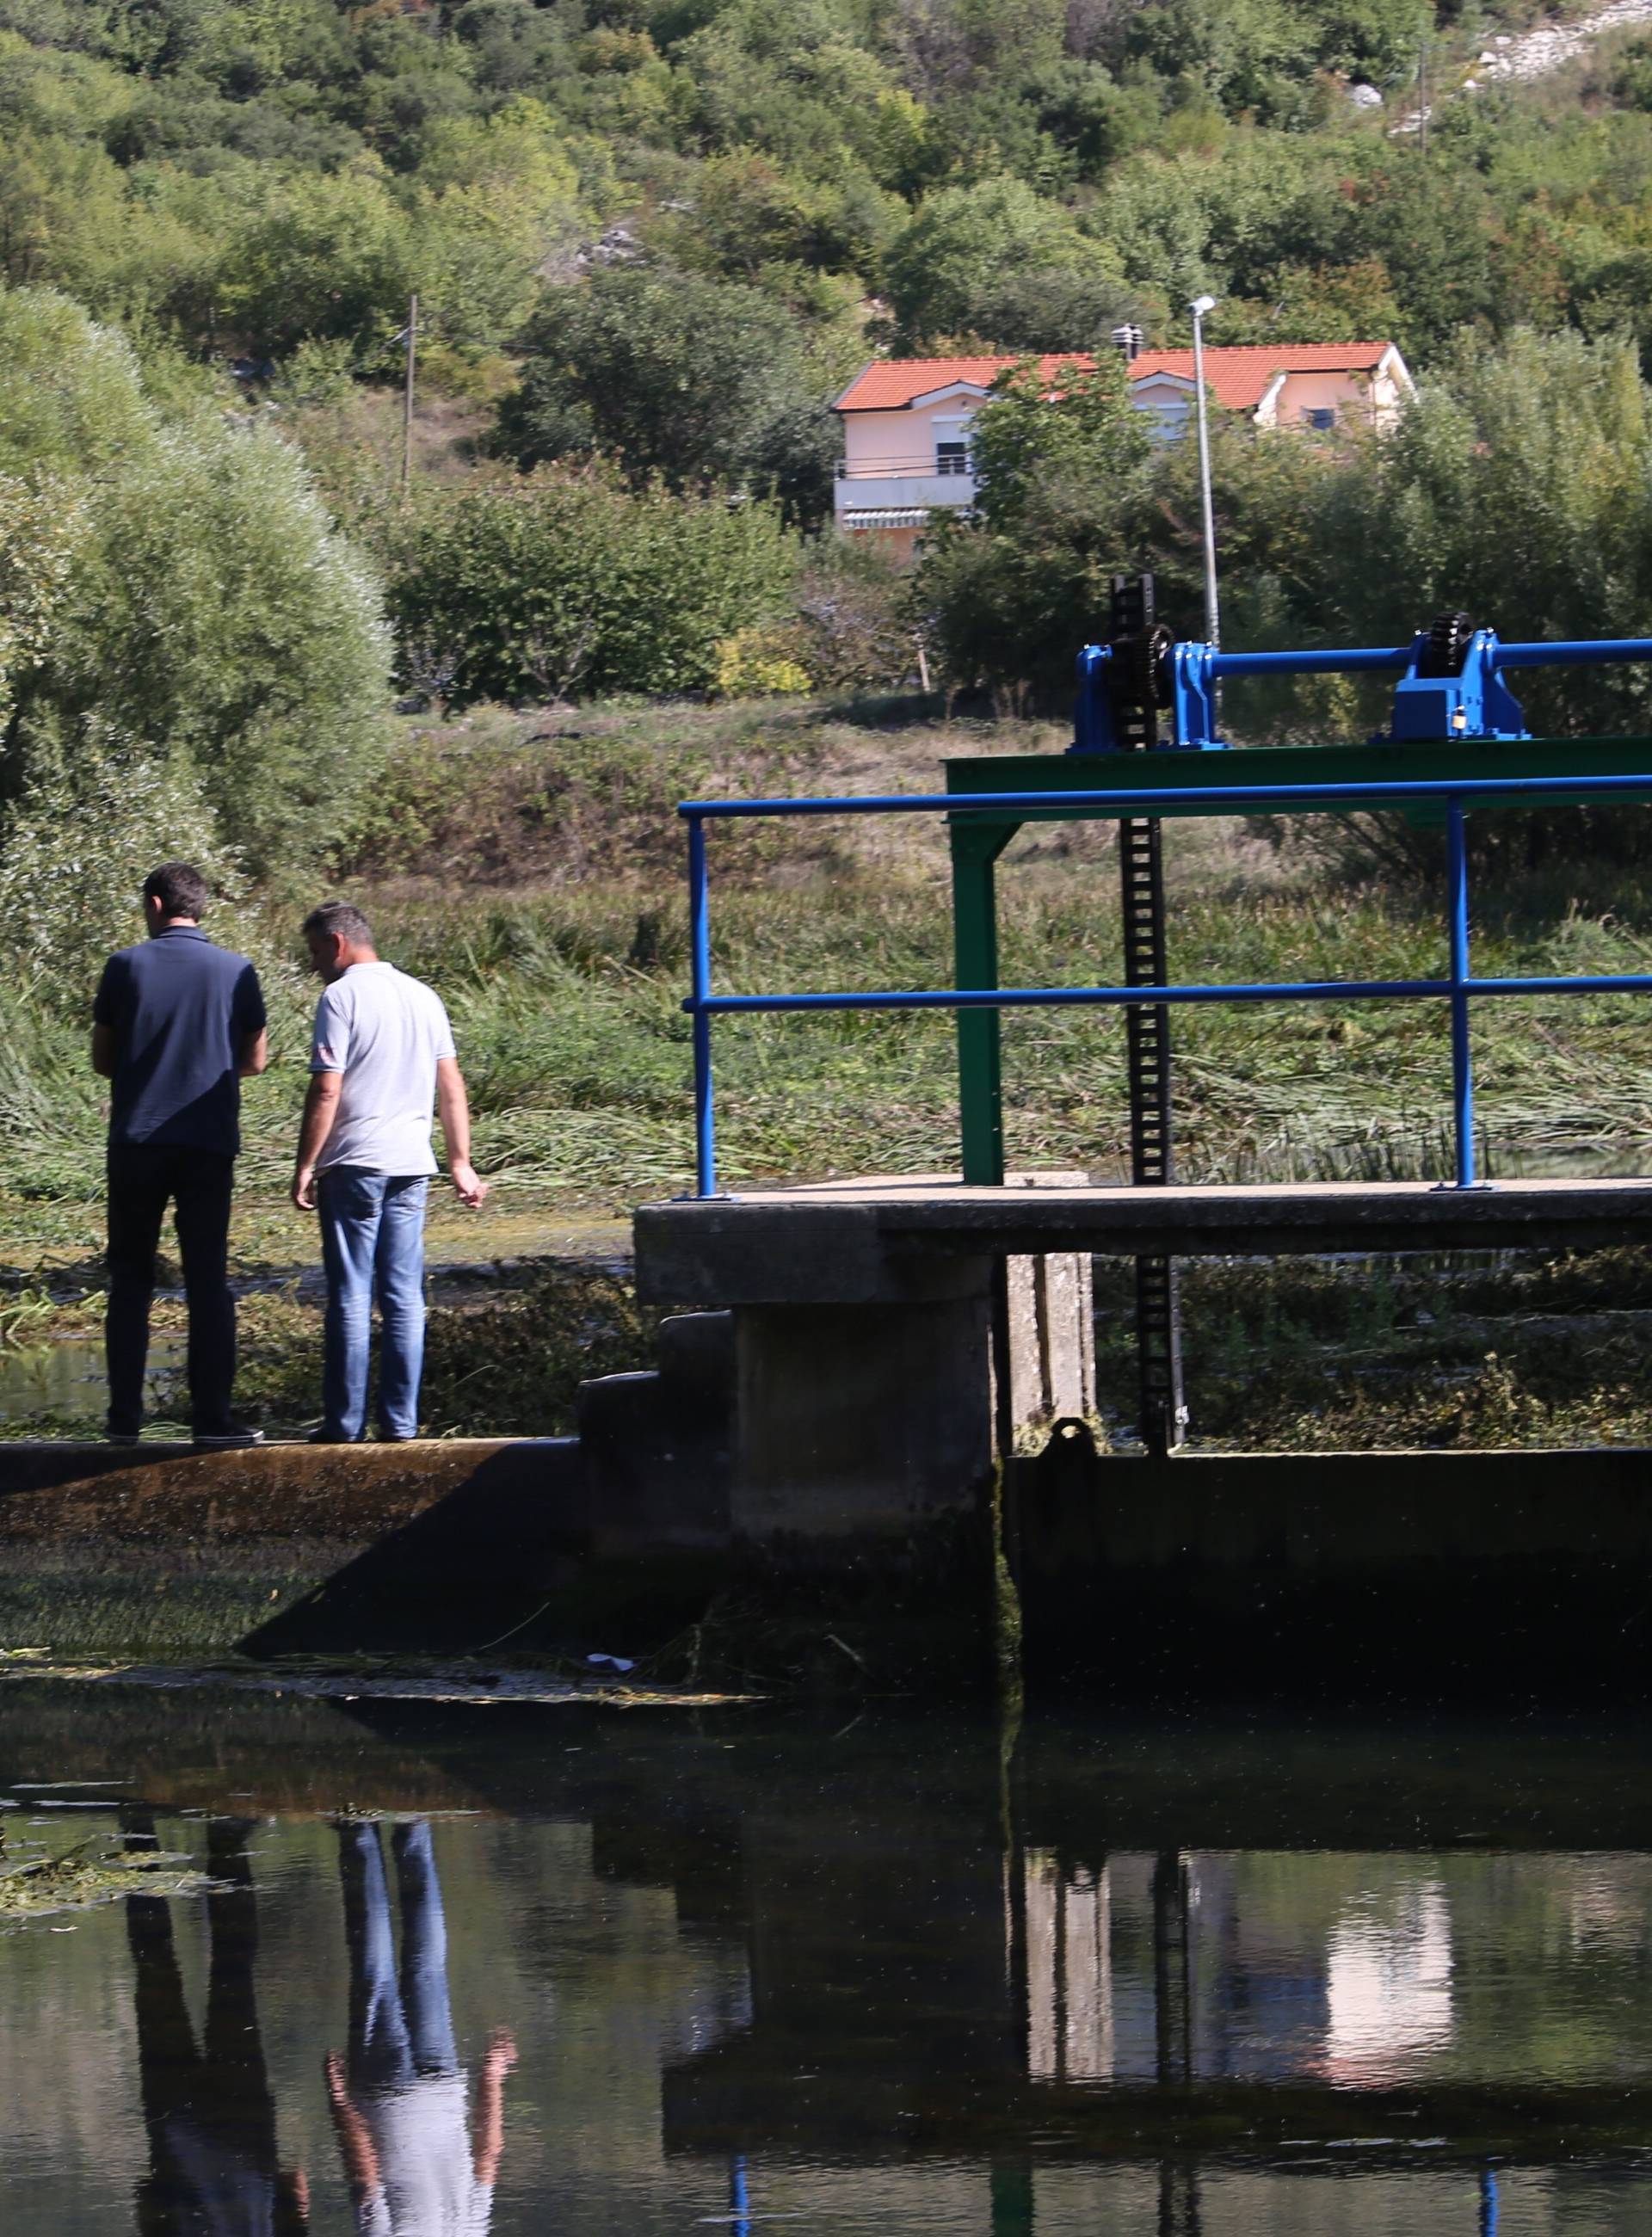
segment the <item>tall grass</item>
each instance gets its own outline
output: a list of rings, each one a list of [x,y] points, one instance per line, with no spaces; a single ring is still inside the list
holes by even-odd
[[[684,717],[653,776],[639,763],[635,710],[619,713],[614,751],[600,735],[568,742],[495,718],[499,751],[469,743],[448,777],[521,789],[538,755],[578,756],[581,815],[610,799],[607,836],[581,839],[585,873],[533,827],[516,872],[467,880],[451,857],[454,831],[340,881],[372,907],[385,954],[438,986],[452,1010],[477,1113],[479,1154],[507,1190],[624,1205],[687,1184],[692,1167],[684,895],[671,796],[695,783],[781,789],[808,762],[810,783],[934,784],[937,750],[975,749],[993,738],[940,729],[891,740],[790,715]],[[1178,1011],[1173,1024],[1179,1160],[1187,1178],[1434,1177],[1446,1169],[1450,1056],[1444,1005],[1422,1002],[1211,1006]],[[949,1013],[836,1013],[718,1020],[714,1036],[720,1138],[726,1176],[747,1181],[955,1168],[958,1156],[954,1025]],[[717,984],[729,989],[943,987],[950,982],[950,933],[943,836],[926,818],[832,828],[745,827],[717,835],[712,912]],[[1169,833],[1171,969],[1186,980],[1433,975],[1445,967],[1441,896],[1424,883],[1357,882],[1304,852],[1269,848],[1238,822],[1178,825]],[[1652,1013],[1638,998],[1544,996],[1477,1004],[1473,1037],[1480,1122],[1496,1169],[1644,1168],[1652,1142]],[[83,1014],[15,984],[0,996],[0,1188],[14,1201],[91,1196],[102,1166],[102,1092],[84,1065]],[[1128,1159],[1121,1019],[1080,1009],[1005,1014],[1006,1130],[1012,1159],[1121,1175]],[[1002,972],[1007,984],[1074,984],[1120,976],[1117,882],[1106,829],[1046,828],[1017,841],[1001,872]],[[1652,910],[1631,874],[1584,871],[1526,893],[1488,887],[1477,896],[1475,961],[1484,971],[1646,970],[1652,948]],[[272,1071],[247,1092],[247,1185],[280,1187],[304,1087],[304,1002],[284,987]],[[496,839],[510,821],[498,798],[488,812]]]

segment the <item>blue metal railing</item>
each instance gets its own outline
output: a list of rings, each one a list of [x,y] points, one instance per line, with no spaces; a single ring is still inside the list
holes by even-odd
[[[1474,978],[1470,972],[1465,802],[1652,795],[1652,774],[1642,775],[1520,777],[1105,789],[685,802],[677,809],[688,825],[691,991],[683,1006],[693,1023],[697,1191],[701,1198],[717,1195],[716,1145],[710,1032],[712,1017],[720,1013],[997,1008],[1437,998],[1448,1000],[1450,1010],[1456,1187],[1477,1187],[1469,1005],[1477,996],[1652,992],[1652,973]],[[1440,801],[1446,806],[1448,976],[1429,979],[783,993],[763,995],[716,994],[712,990],[706,822],[766,817],[939,813],[965,822],[1080,808],[1104,816],[1190,809],[1271,812],[1290,808],[1321,811]]]

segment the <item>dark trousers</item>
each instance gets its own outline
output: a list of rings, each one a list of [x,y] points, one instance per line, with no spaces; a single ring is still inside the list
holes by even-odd
[[[217,1430],[228,1421],[235,1367],[235,1310],[226,1276],[234,1158],[190,1147],[112,1143],[109,1150],[107,1362],[109,1397],[108,1426],[112,1434],[134,1434],[140,1427],[156,1253],[167,1204],[171,1201],[188,1309],[188,1376],[194,1428]]]
[[[289,2177],[278,2174],[276,2115],[261,2043],[254,1987],[257,1916],[244,1821],[214,1819],[208,1825],[211,1893],[204,1907],[210,1937],[204,2026],[197,2046],[175,1945],[170,1906],[164,1898],[134,1894],[127,1904],[128,1937],[134,1967],[141,2093],[150,2149],[150,2173],[139,2189],[137,2221],[141,2237],[246,2237],[246,2233],[301,2233],[307,2226]],[[153,1823],[142,1812],[126,1818],[129,1848],[154,1847]]]

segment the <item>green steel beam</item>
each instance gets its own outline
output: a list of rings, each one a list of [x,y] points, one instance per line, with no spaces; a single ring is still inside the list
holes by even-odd
[[[1166,790],[1214,786],[1449,781],[1453,778],[1633,775],[1644,773],[1652,756],[1652,738],[1431,742],[1427,742],[1243,749],[1227,752],[1165,750],[1100,755],[1040,755],[950,760],[945,764],[948,793],[1067,791],[1087,789]],[[1522,808],[1583,804],[1586,798],[1550,794],[1540,802],[1476,802],[1475,815]],[[1094,821],[1102,811],[1068,808],[1027,811],[1027,821]],[[1140,812],[1170,816],[1228,815],[1246,812],[1229,806],[1192,806]],[[1442,820],[1444,807],[1419,803],[1404,811],[1417,819]],[[1325,812],[1295,807],[1267,812],[1298,815]],[[1337,813],[1355,812],[1361,802],[1337,802]],[[1368,806],[1393,812],[1393,802],[1372,802]]]
[[[955,986],[961,990],[995,987],[999,984],[995,864],[1018,826],[1013,820],[977,824],[951,826]],[[995,1008],[959,1011],[956,1021],[963,1180],[970,1185],[1000,1185],[1004,1177],[1000,1013]]]
[[[948,760],[946,789],[965,800],[970,794],[1095,789],[1159,791],[1235,784],[1265,785],[1515,777],[1636,775],[1652,761],[1652,738],[1447,742],[1247,749],[1220,754],[1172,749],[1100,755],[1039,755]],[[955,986],[962,990],[999,985],[995,865],[1021,822],[1107,820],[1107,811],[1069,807],[1025,812],[1013,818],[951,823]],[[1001,1185],[1004,1176],[1001,1013],[982,1009],[958,1013],[957,1034],[963,1179],[968,1184]],[[1232,806],[1191,805],[1138,811],[1171,818],[1233,815]],[[1417,822],[1444,821],[1444,804],[1417,803],[1402,811]],[[1548,795],[1541,806],[1585,804],[1588,795]],[[1517,801],[1474,803],[1476,815],[1528,804]],[[1338,813],[1354,813],[1363,805],[1357,800],[1338,802]],[[1297,807],[1271,812],[1299,815],[1325,811]],[[1373,801],[1369,808],[1393,810],[1392,802]]]

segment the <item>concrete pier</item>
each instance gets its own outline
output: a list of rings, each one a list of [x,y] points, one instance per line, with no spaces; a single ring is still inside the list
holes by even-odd
[[[636,1217],[639,1294],[730,1315],[733,1368],[728,1520],[735,1542],[796,1553],[909,1543],[929,1532],[968,1534],[987,1519],[997,1467],[1010,1452],[1038,1444],[1056,1419],[1094,1415],[1093,1302],[1088,1252],[1069,1247],[1007,1251],[988,1230],[935,1244],[882,1226],[885,1208],[923,1199],[922,1189],[874,1181],[760,1197],[645,1206]],[[1002,1190],[973,1193],[1016,1204],[1061,1198],[1083,1186],[1082,1175],[1014,1175]]]
[[[1011,1466],[1005,1496],[1008,1554],[1020,1594],[1028,1677],[1102,1689],[1114,1699],[1423,1696],[1470,1701],[1645,1700],[1652,1636],[1652,1455],[1641,1448],[1183,1455],[1163,1460],[1101,1455],[1078,1432]]]
[[[879,1180],[644,1207],[637,1218],[638,1290],[670,1306],[654,1362],[582,1387],[578,1439],[440,1442],[408,1447],[189,1448],[0,1445],[0,1646],[80,1654],[466,1653],[510,1640],[520,1649],[637,1651],[692,1635],[691,1664],[724,1623],[733,1643],[719,1666],[757,1682],[968,1686],[1021,1636],[1027,1668],[1137,1694],[1181,1686],[1244,1691],[1334,1672],[1356,1689],[1398,1664],[1457,1692],[1499,1671],[1556,1686],[1573,1663],[1639,1687],[1652,1607],[1652,1459],[1636,1451],[1193,1455],[1152,1462],[1109,1452],[1095,1416],[1090,1256],[1621,1243],[1652,1225],[1652,1184],[1536,1182],[1462,1192],[1414,1184],[1130,1190],[1054,1172],[982,1191],[947,1180]]]

